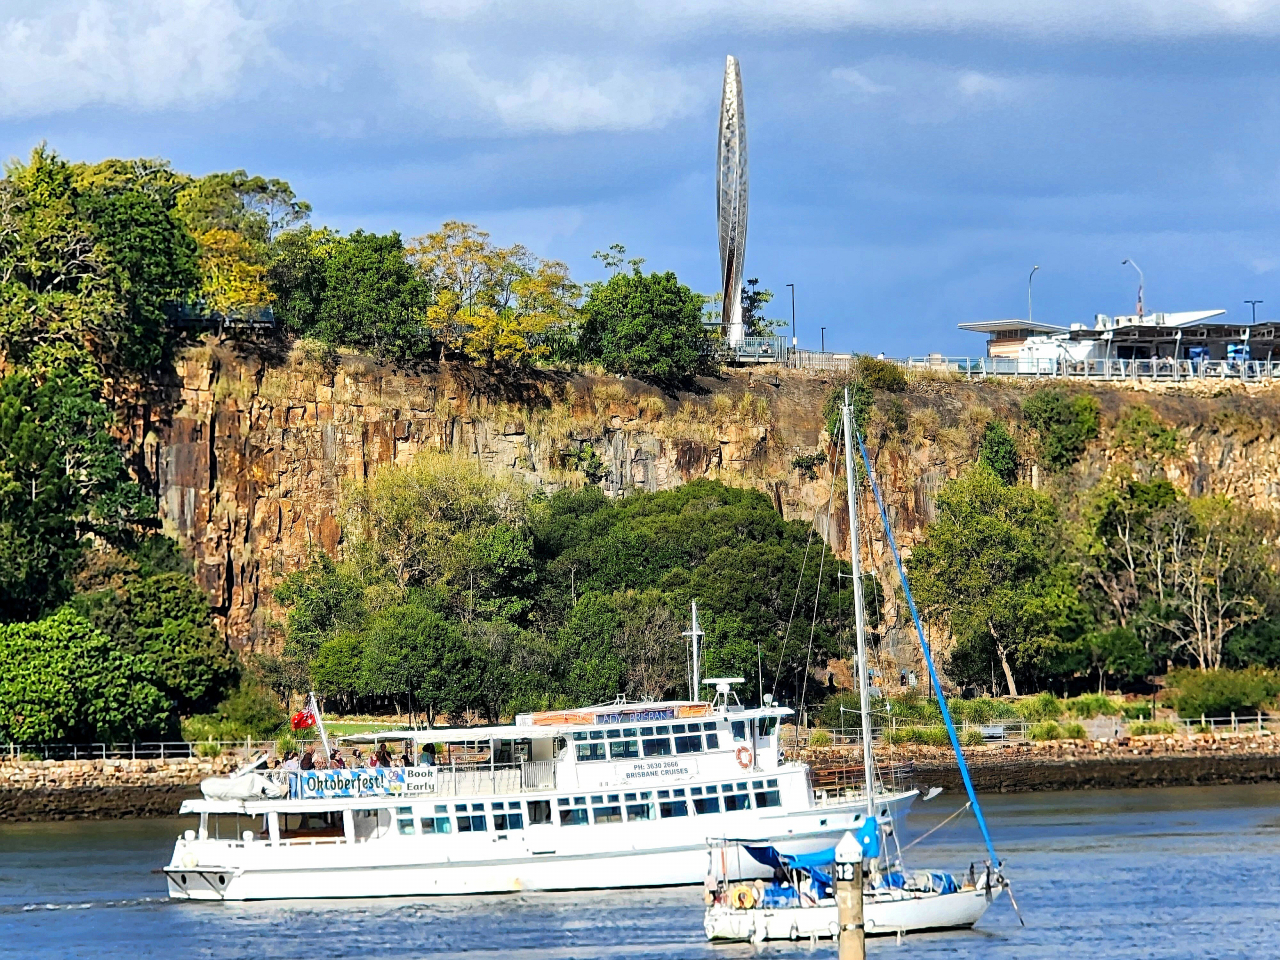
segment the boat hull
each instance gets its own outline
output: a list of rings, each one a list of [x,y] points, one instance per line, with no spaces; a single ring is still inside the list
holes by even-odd
[[[990,891],[980,888],[942,894],[905,895],[895,899],[869,899],[864,902],[864,929],[867,936],[883,936],[935,930],[965,929],[974,926],[999,894],[1001,888],[993,887]],[[703,923],[708,940],[762,941],[767,940],[788,940],[837,937],[839,930],[838,909],[833,901],[805,907],[736,909],[722,904],[714,904],[708,909]]]
[[[709,873],[708,841],[732,830],[727,840],[774,846],[792,854],[828,849],[862,822],[866,808],[850,803],[743,820],[740,814],[661,821],[641,827],[630,824],[596,828],[587,833],[561,827],[472,835],[464,844],[457,834],[442,844],[429,837],[388,837],[372,842],[351,844],[339,841],[278,845],[265,842],[179,841],[170,864],[164,868],[170,896],[177,899],[213,900],[302,899],[450,895],[545,890],[609,889],[700,884]],[[772,873],[731,842],[719,856],[731,857],[743,876],[766,878]],[[916,796],[914,790],[887,800],[896,816],[904,815]]]

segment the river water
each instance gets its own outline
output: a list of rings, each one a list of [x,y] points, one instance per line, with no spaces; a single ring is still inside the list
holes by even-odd
[[[710,945],[703,939],[701,888],[589,893],[234,904],[171,903],[154,868],[167,861],[175,837],[186,824],[176,820],[0,825],[0,958],[254,958],[448,958],[535,960],[558,958],[644,958],[835,957],[833,944]],[[868,955],[882,960],[945,957],[1109,960],[1113,958],[1280,958],[1280,785],[1017,795],[987,799],[984,807],[1028,925],[1021,927],[1005,899],[996,903],[975,931],[869,941]],[[910,852],[911,866],[939,866],[959,872],[980,855],[979,837],[966,814]],[[946,793],[929,804],[917,804],[904,830],[904,840],[932,827],[960,804]]]

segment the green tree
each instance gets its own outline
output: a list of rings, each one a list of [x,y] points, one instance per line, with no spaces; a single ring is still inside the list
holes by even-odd
[[[428,356],[432,342],[425,312],[430,300],[430,289],[418,276],[406,257],[404,246],[398,233],[379,235],[358,230],[339,241],[329,242],[324,260],[324,294],[320,300],[312,335],[333,348],[344,345],[368,349],[379,360],[409,360]]]
[[[84,537],[91,533],[109,540],[121,538],[137,521],[148,516],[153,509],[138,486],[130,480],[109,429],[110,417],[83,380],[71,373],[58,373],[41,383],[29,371],[20,370],[0,380],[0,619],[32,617],[66,596],[68,574],[80,556]]]
[[[998,662],[1010,693],[1017,696],[1017,672],[1030,677],[1060,656],[1069,624],[1080,615],[1070,580],[1056,564],[1051,550],[1058,521],[1057,511],[1046,497],[1026,487],[1005,485],[985,464],[978,464],[939,490],[936,518],[908,561],[913,590],[925,616],[948,626],[957,643],[948,667],[954,679],[969,682],[989,680],[989,669]]]
[[[770,336],[780,325],[780,321],[765,319],[763,312],[764,307],[774,299],[774,295],[770,289],[758,289],[758,279],[752,278],[747,280],[741,292],[742,317],[747,336],[758,337]]]
[[[711,370],[710,343],[701,321],[703,298],[681,283],[673,273],[643,275],[637,264],[631,273],[617,272],[608,281],[589,285],[587,299],[582,309],[584,318],[580,344],[584,357],[600,361],[608,372],[667,380],[680,378]]]
[[[0,624],[0,660],[6,667],[0,674],[0,738],[13,742],[120,742],[162,735],[171,729],[173,719],[164,694],[151,683],[147,666],[142,659],[125,653],[84,618],[66,609],[44,619],[25,623]]]
[[[1089,669],[1098,675],[1099,693],[1105,693],[1107,676],[1124,682],[1146,674],[1152,668],[1152,661],[1142,643],[1132,630],[1121,626],[1107,630],[1088,634],[1084,639],[1083,645]]]
[[[287,575],[275,589],[273,598],[286,609],[286,639],[284,657],[299,662],[308,664],[327,640],[344,631],[356,631],[363,625],[367,612],[364,581],[347,565],[340,565],[324,554],[319,554],[307,567]]]
[[[187,716],[212,710],[234,688],[240,673],[234,652],[214,628],[209,603],[202,589],[185,573],[164,573],[153,576],[132,579],[119,589],[109,589],[75,597],[71,606],[114,639],[119,648],[143,661],[154,684],[163,691],[180,715]]]
[[[404,601],[385,608],[369,624],[361,659],[361,683],[366,692],[393,696],[404,695],[406,707],[411,698],[416,707],[425,707],[429,723],[433,723],[438,712],[446,712],[454,723],[459,722],[464,711],[482,705],[481,695],[487,664],[466,641],[456,623],[452,623],[438,610],[430,597],[415,590]]]
[[[1015,484],[1018,477],[1018,460],[1016,443],[1002,422],[990,419],[985,425],[979,442],[978,459],[992,470],[994,474],[1007,484]]]
[[[1041,459],[1051,471],[1062,472],[1074,465],[1084,453],[1090,441],[1098,437],[1100,425],[1100,406],[1095,398],[1086,394],[1071,395],[1057,388],[1043,388],[1032,393],[1022,405],[1023,413],[1027,420],[1039,433]]]
[[[263,249],[281,232],[302,224],[310,215],[311,207],[309,203],[297,199],[289,183],[279,179],[248,175],[243,169],[232,172],[211,174],[193,181],[178,193],[176,199],[176,213],[193,235],[212,230],[224,230],[236,232]]]

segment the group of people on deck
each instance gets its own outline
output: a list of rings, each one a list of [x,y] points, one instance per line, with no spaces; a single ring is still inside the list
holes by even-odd
[[[317,755],[313,746],[306,746],[301,755],[296,751],[288,751],[282,761],[274,760],[270,767],[292,770],[411,767],[416,766],[435,766],[434,748],[430,744],[424,745],[416,764],[410,747],[407,743],[401,755],[393,756],[385,742],[377,745],[376,749],[363,756],[359,748],[353,748],[350,763],[343,757],[341,749],[335,748],[327,758],[323,754]]]

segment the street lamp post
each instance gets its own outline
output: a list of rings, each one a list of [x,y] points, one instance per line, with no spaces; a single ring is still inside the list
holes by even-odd
[[[1035,273],[1040,269],[1038,265],[1034,265],[1028,277],[1028,321],[1029,325],[1033,321],[1032,310],[1032,279]]]
[[[794,283],[789,283],[785,285],[790,288],[791,292],[792,331],[792,353],[796,358],[796,362],[798,366],[798,355],[796,329],[795,306],[795,287]]]
[[[825,354],[825,325],[819,329],[821,329],[821,347],[820,352]]]
[[[1252,311],[1252,323],[1256,325],[1256,305],[1263,302],[1262,300],[1246,300],[1245,303],[1251,305]]]
[[[1122,261],[1122,265],[1131,265],[1138,272],[1139,278],[1139,283],[1137,305],[1137,314],[1140,320],[1144,315],[1144,304],[1143,297],[1144,279],[1142,271],[1138,265],[1130,259],[1126,259]]]

